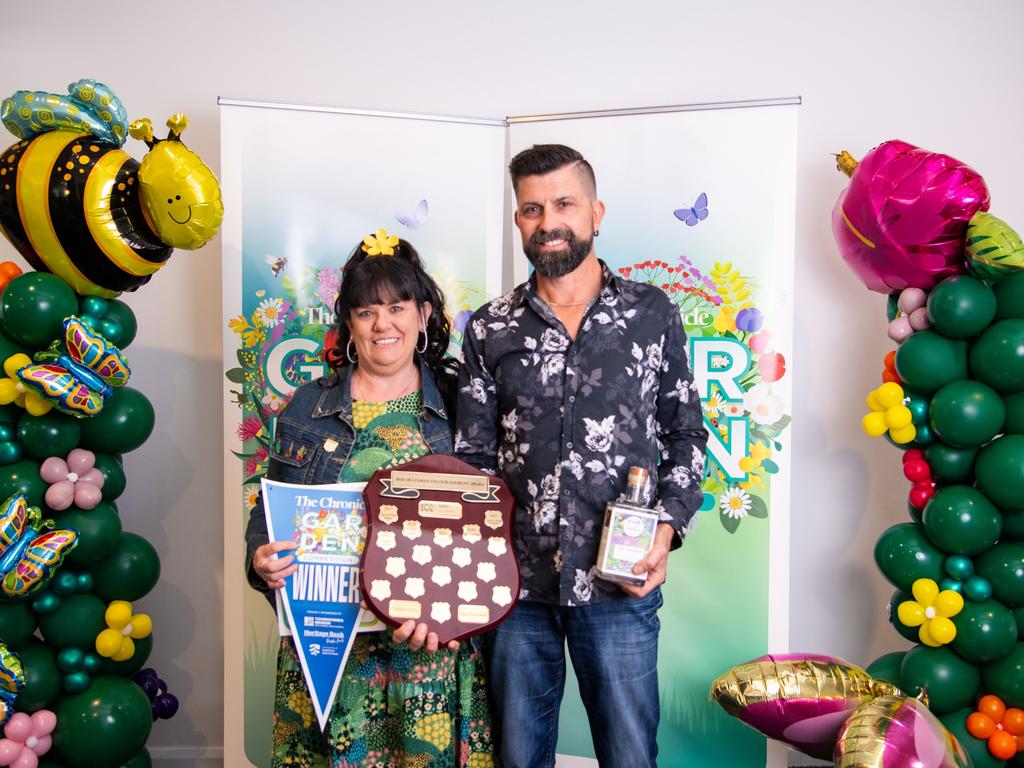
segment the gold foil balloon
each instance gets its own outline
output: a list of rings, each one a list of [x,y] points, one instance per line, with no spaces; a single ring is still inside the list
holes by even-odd
[[[960,745],[922,701],[907,696],[893,695],[880,697],[858,708],[841,728],[835,748],[834,768],[971,768],[971,763]]]
[[[879,696],[898,695],[901,691],[889,683],[874,680],[863,669],[835,657],[809,654],[767,655],[736,666],[712,682],[710,696],[727,712],[768,737],[782,741],[813,757],[831,760],[839,728],[857,708]]]

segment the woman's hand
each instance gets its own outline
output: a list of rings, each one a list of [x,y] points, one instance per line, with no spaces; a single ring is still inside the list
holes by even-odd
[[[297,564],[293,564],[294,556],[289,554],[283,557],[276,557],[280,552],[297,549],[297,543],[293,541],[278,541],[259,546],[253,555],[252,564],[254,570],[261,579],[272,589],[279,589],[285,586],[285,579],[297,570]]]
[[[411,619],[405,622],[393,632],[392,639],[397,643],[407,643],[410,649],[414,651],[424,648],[431,653],[437,652],[439,648],[439,641],[436,632],[429,632],[426,623],[418,623]],[[452,640],[447,644],[447,648],[452,651],[457,651],[460,646],[460,642]]]

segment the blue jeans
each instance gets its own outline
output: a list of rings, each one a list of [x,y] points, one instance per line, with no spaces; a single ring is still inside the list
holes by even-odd
[[[664,601],[659,588],[643,599],[630,598],[578,607],[563,607],[521,601],[506,620],[487,636],[485,643],[494,723],[497,731],[497,746],[504,768],[549,768],[555,765],[559,713],[565,679],[565,649],[567,644],[589,721],[596,756],[602,768],[655,768],[657,752],[656,734],[660,715],[657,675],[657,648],[660,623],[656,613]]]

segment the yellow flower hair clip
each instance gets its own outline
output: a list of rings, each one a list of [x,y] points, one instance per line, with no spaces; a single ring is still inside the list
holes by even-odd
[[[384,229],[380,227],[375,234],[364,237],[361,249],[370,256],[375,256],[379,255],[390,256],[394,255],[394,247],[399,244],[399,238],[395,235],[390,234]]]

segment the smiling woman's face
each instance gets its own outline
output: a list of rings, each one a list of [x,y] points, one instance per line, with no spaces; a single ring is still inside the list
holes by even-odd
[[[358,365],[368,373],[385,375],[399,371],[411,363],[420,333],[431,310],[430,304],[425,302],[421,309],[414,300],[365,305],[350,310],[348,321],[349,331],[356,350]]]

